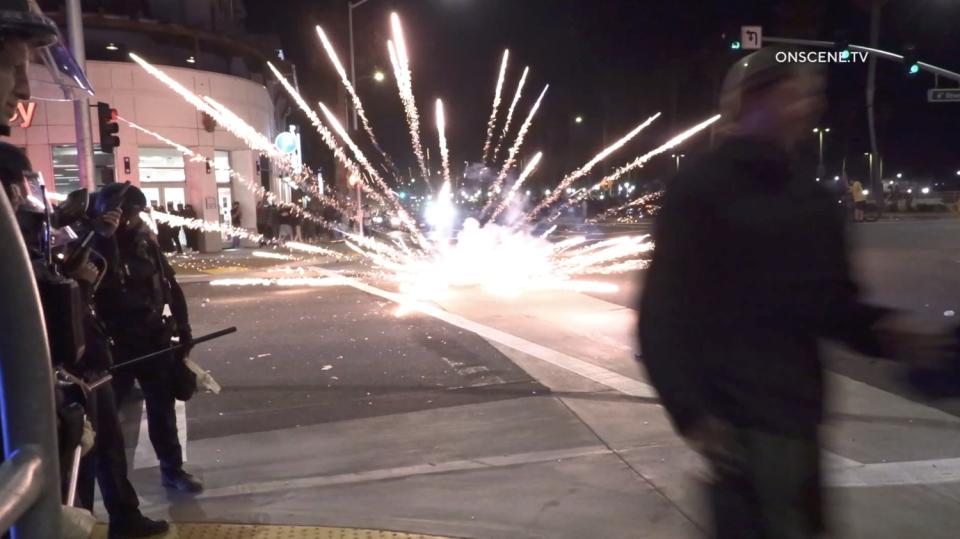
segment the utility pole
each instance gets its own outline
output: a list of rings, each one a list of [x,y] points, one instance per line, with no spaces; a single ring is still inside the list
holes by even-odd
[[[868,69],[866,95],[866,102],[871,151],[871,164],[874,158],[880,160],[877,138],[875,112],[875,94],[877,55],[871,54],[868,60]],[[882,7],[886,0],[874,0],[871,5],[870,47],[876,49],[879,45],[879,37]],[[883,214],[883,191],[877,174],[879,167],[875,168],[871,166],[871,175],[870,184],[879,215]]]
[[[95,168],[93,154],[93,140],[91,127],[90,106],[88,96],[84,94],[80,94],[73,99],[74,105],[78,171],[80,182],[80,187],[92,191],[96,190]],[[72,53],[78,65],[85,71],[85,48],[80,0],[66,0],[67,14],[68,37]]]

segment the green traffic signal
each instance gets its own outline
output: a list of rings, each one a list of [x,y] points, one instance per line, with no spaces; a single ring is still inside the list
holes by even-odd
[[[848,50],[845,50],[841,51],[840,56],[842,60],[848,60],[850,57],[850,51]]]
[[[738,50],[742,48],[742,45],[740,41],[733,41],[731,44],[730,48],[733,50]]]
[[[920,71],[920,67],[918,64],[914,63],[915,64],[910,65],[908,73],[910,74],[908,75],[915,75],[919,73]]]

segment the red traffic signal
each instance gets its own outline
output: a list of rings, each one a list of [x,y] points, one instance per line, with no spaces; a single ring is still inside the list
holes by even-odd
[[[99,128],[101,151],[112,154],[115,148],[119,146],[120,140],[117,134],[119,131],[118,121],[119,117],[117,110],[110,107],[108,103],[98,102],[96,106],[97,110]]]

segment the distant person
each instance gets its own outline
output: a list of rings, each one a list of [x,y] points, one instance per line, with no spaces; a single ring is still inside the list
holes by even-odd
[[[240,229],[242,226],[242,211],[238,202],[233,202],[231,208],[230,214],[231,220],[231,226],[236,229]],[[240,235],[233,235],[232,242],[232,248],[235,249],[239,248],[241,239]]]
[[[266,201],[262,200],[257,202],[256,209],[256,220],[257,232],[261,237],[259,244],[261,247],[265,246],[268,236],[269,207],[267,205]]]
[[[824,107],[824,80],[817,66],[776,62],[775,50],[767,47],[736,62],[724,81],[720,105],[723,122],[719,146],[683,169],[668,186],[654,231],[655,249],[641,300],[639,330],[644,367],[678,433],[707,460],[710,472],[709,498],[713,516],[713,537],[724,539],[805,539],[826,536],[820,460],[819,432],[824,413],[824,366],[818,349],[821,338],[839,341],[867,355],[929,364],[944,362],[948,338],[918,327],[915,321],[891,310],[863,303],[850,272],[844,222],[834,197],[823,185],[791,171],[792,150],[811,130]]]
[[[180,238],[181,227],[177,226],[170,226],[170,238],[178,254],[182,254],[183,250]],[[169,202],[167,205],[167,213],[172,216],[179,217],[174,202]]]
[[[293,229],[292,225],[293,221],[293,216],[291,210],[287,207],[283,207],[278,210],[279,234],[279,239],[287,241],[291,241],[293,237]]]
[[[849,190],[853,201],[854,209],[854,222],[864,222],[864,212],[866,208],[866,195],[863,187],[860,181],[855,179],[850,184]]]
[[[185,227],[185,232],[188,248],[196,252],[199,252],[199,232],[197,229],[189,227]],[[186,204],[183,211],[182,216],[186,219],[198,219],[198,214],[191,204]]]

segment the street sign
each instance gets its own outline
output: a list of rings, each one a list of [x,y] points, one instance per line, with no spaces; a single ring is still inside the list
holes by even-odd
[[[930,89],[928,92],[928,101],[932,103],[939,102],[960,102],[960,88],[956,88],[952,89]]]
[[[749,50],[756,50],[762,48],[762,26],[741,26],[741,39],[742,49]]]

